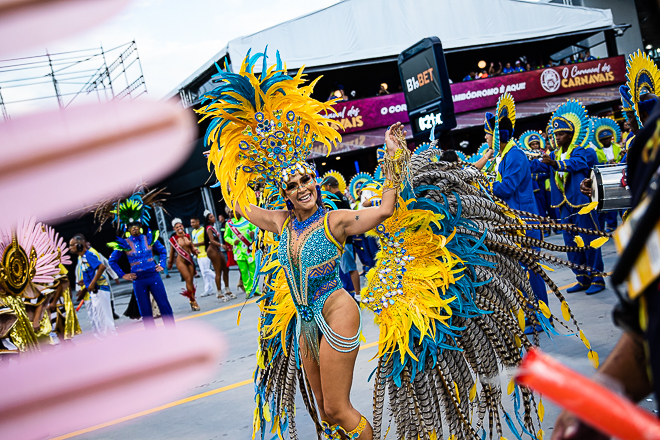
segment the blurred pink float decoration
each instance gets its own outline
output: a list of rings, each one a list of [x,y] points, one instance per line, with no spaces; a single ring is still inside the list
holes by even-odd
[[[53,437],[127,415],[162,403],[199,384],[218,366],[224,345],[218,334],[203,326],[179,325],[174,329],[160,328],[156,331],[142,331],[120,336],[103,341],[77,339],[75,348],[66,348],[48,353],[39,353],[23,356],[20,361],[0,367],[0,377],[4,378],[0,395],[0,438],[24,440]]]
[[[58,217],[90,203],[128,191],[141,181],[156,181],[176,169],[190,153],[196,130],[192,115],[173,103],[141,101],[135,102],[115,102],[104,105],[83,106],[17,117],[0,125],[0,230],[15,228],[19,219],[36,215],[40,220]],[[51,437],[100,423],[160,404],[196,385],[217,368],[224,346],[218,334],[202,326],[185,325],[156,331],[131,333],[100,342],[92,338],[77,341],[77,346],[22,356],[17,361],[0,366],[3,383],[0,389],[0,438],[31,439]],[[129,0],[0,0],[0,54],[17,51],[80,31],[99,23],[120,10]],[[46,277],[56,272],[45,262]],[[39,248],[39,243],[30,244],[24,241],[29,248]],[[18,235],[25,226],[24,222],[16,231]]]
[[[189,156],[196,128],[191,113],[176,104],[141,100],[130,102],[113,102],[102,105],[85,105],[38,114],[31,114],[0,124],[0,198],[3,208],[0,212],[0,226],[10,224],[19,218],[35,215],[42,220],[63,216],[78,208],[132,189],[140,181],[156,181],[175,170]]]
[[[9,52],[20,51],[45,42],[70,35],[94,26],[111,17],[122,9],[131,0],[0,0],[0,54],[5,54]]]
[[[535,348],[528,351],[516,374],[516,382],[540,393],[564,409],[572,413],[592,427],[620,440],[660,440],[660,421],[648,412],[640,408],[624,397],[572,370]]]

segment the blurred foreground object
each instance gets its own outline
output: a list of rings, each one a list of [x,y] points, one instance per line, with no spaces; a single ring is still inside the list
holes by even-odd
[[[204,326],[187,324],[161,330],[133,332],[103,341],[78,339],[76,347],[24,356],[19,361],[0,367],[0,377],[12,379],[4,381],[0,398],[0,437],[10,439],[26,439],[49,438],[118,418],[164,403],[203,381],[216,369],[225,346],[218,333]]]
[[[546,396],[559,406],[573,414],[597,430],[622,440],[651,440],[660,439],[660,422],[650,413],[638,407],[629,400],[563,365],[537,349],[531,349],[524,358],[516,376],[516,381]]]
[[[161,102],[146,101],[114,102],[102,105],[88,105],[25,116],[0,124],[0,155],[4,158],[0,163],[0,200],[5,209],[0,211],[0,225],[10,225],[15,219],[35,215],[40,219],[56,218],[103,198],[130,191],[137,181],[156,181],[173,171],[188,157],[195,131],[192,115],[177,105]],[[91,176],[93,184],[87,184]]]
[[[20,51],[51,40],[67,36],[95,26],[111,17],[122,9],[131,0],[0,0],[0,54]]]

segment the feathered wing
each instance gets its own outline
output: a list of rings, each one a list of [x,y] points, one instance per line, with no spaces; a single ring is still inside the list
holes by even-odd
[[[437,162],[438,150],[428,149],[411,157],[414,197],[400,202],[395,214],[376,228],[381,247],[376,266],[368,275],[368,284],[362,293],[363,305],[373,310],[381,330],[377,367],[374,376],[374,438],[381,438],[384,402],[387,393],[397,429],[397,439],[442,439],[443,429],[456,439],[503,435],[502,427],[504,423],[518,436],[540,437],[540,418],[532,392],[511,383],[506,392],[512,395],[515,410],[511,414],[504,409],[499,377],[502,367],[517,367],[525,350],[539,342],[537,331],[529,339],[524,335],[525,321],[540,325],[547,334],[557,334],[548,321],[552,316],[546,304],[528,300],[535,297],[520,261],[542,277],[562,303],[562,314],[586,345],[589,358],[597,363],[597,355],[590,347],[562,294],[546,274],[542,262],[566,263],[549,255],[530,250],[532,246],[555,250],[563,248],[525,237],[524,230],[534,227],[528,221],[544,222],[541,217],[511,210],[486,191],[487,183],[483,175],[470,166]]]

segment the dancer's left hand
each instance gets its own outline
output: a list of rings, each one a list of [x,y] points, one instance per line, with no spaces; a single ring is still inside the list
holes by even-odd
[[[157,272],[161,272],[165,269],[160,265],[156,265],[155,271],[156,270]]]

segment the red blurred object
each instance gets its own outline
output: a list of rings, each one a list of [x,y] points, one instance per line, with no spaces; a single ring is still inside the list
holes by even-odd
[[[524,358],[516,376],[516,382],[540,393],[564,409],[572,413],[595,429],[621,440],[660,440],[660,422],[650,413],[640,408],[630,401],[605,387],[563,365],[554,359],[537,349],[531,349]]]

